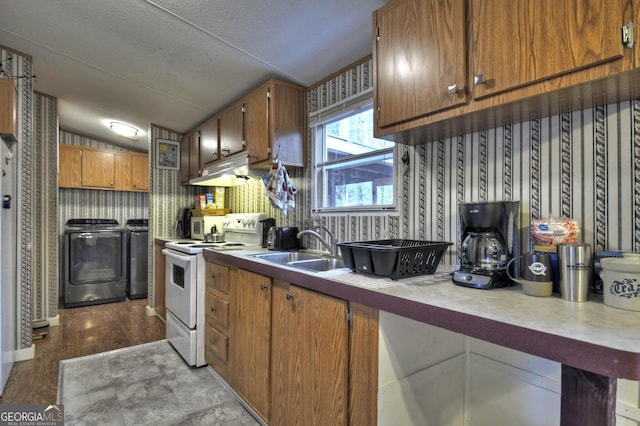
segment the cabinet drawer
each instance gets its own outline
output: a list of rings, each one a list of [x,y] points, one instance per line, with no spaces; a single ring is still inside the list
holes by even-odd
[[[215,323],[221,326],[226,329],[229,323],[229,302],[225,300],[210,292],[207,292],[206,297],[206,312],[207,320]]]
[[[230,293],[229,292],[230,281],[229,276],[230,271],[228,267],[224,266],[211,262],[206,262],[206,284],[208,289],[226,294]]]
[[[215,328],[209,324],[206,325],[205,344],[205,349],[208,354],[214,356],[225,364],[227,363],[228,351],[228,338],[223,334]]]

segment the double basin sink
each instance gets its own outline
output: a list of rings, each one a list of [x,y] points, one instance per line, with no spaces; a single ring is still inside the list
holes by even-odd
[[[253,257],[281,265],[302,269],[315,272],[323,272],[346,267],[340,258],[326,256],[305,252],[272,252],[253,255]]]

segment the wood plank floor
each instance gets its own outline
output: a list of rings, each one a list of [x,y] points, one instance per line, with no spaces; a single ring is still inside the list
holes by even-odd
[[[48,335],[40,340],[35,340],[35,359],[15,363],[1,398],[0,403],[25,404],[56,404],[57,394],[59,361],[164,339],[165,335],[165,325],[158,317],[146,315],[147,298],[137,300],[59,310],[59,326],[50,327]]]

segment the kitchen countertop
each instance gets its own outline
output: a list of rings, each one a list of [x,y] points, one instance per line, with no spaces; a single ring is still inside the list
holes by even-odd
[[[592,295],[587,302],[568,302],[555,295],[549,297],[534,297],[523,294],[520,286],[488,290],[473,289],[454,285],[448,273],[418,276],[394,281],[390,279],[358,274],[345,269],[316,273],[276,264],[250,256],[267,250],[257,248],[241,250],[222,251],[204,250],[205,258],[250,270],[336,297],[359,303],[503,346],[546,358],[574,367],[611,377],[640,380],[640,312],[622,310],[603,305],[601,296]]]

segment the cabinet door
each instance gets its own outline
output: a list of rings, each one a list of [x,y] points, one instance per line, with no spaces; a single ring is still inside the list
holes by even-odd
[[[376,11],[374,18],[376,26],[374,30],[374,58],[375,86],[374,107],[379,113],[378,126],[383,127],[426,115],[441,110],[466,103],[465,83],[466,79],[465,0],[394,0]]]
[[[146,154],[131,154],[131,188],[135,191],[149,191],[149,156]]]
[[[272,408],[271,425],[303,425],[314,424],[347,425],[348,395],[348,329],[346,320],[347,302],[276,280],[273,287],[272,370]]]
[[[220,153],[223,158],[236,153],[243,151],[244,147],[244,123],[243,104],[239,103],[218,114],[219,119]]]
[[[246,134],[245,141],[248,153],[250,157],[250,162],[254,163],[271,159],[270,147],[271,147],[269,124],[269,97],[271,89],[271,85],[263,85],[245,98],[245,112],[244,119],[246,124],[245,128]]]
[[[205,329],[205,355],[207,363],[219,372],[216,368],[220,368],[219,365],[226,365],[228,358],[228,337],[214,327],[210,324],[206,324]]]
[[[191,133],[190,137],[189,152],[189,178],[192,179],[201,176],[200,159],[200,148],[201,133],[199,129]]]
[[[229,267],[212,262],[206,262],[206,284],[207,290],[228,295],[230,290],[230,269]]]
[[[237,278],[234,288],[234,297],[232,307],[234,313],[232,317],[233,325],[233,334],[229,337],[233,340],[232,351],[235,386],[236,391],[264,418],[268,421],[270,414],[270,399],[271,305],[271,278],[240,269],[237,273]]]
[[[188,184],[190,177],[190,167],[189,154],[191,139],[192,134],[187,134],[182,137],[180,148],[180,181],[182,185]]]
[[[229,323],[229,301],[211,292],[206,292],[206,300],[205,302],[206,310],[205,314],[207,321],[214,325],[221,330],[227,330]]]
[[[200,151],[201,168],[205,165],[218,160],[220,158],[219,153],[218,119],[216,116],[206,121],[201,128]]]
[[[82,186],[87,187],[114,188],[115,184],[115,152],[103,151],[83,150],[82,157]]]
[[[131,154],[127,152],[115,152],[115,184],[114,188],[117,190],[131,190],[132,186],[132,169]]]
[[[61,144],[59,147],[59,159],[58,182],[58,187],[79,188],[82,186],[81,177],[82,166],[81,165],[82,148],[80,146]]]
[[[471,72],[474,77],[482,75],[486,81],[473,87],[474,98],[480,98],[606,62],[620,60],[625,53],[621,38],[621,27],[626,24],[623,14],[626,6],[630,7],[630,0],[537,0],[523,1],[503,0],[481,1],[471,1],[472,66]]]

